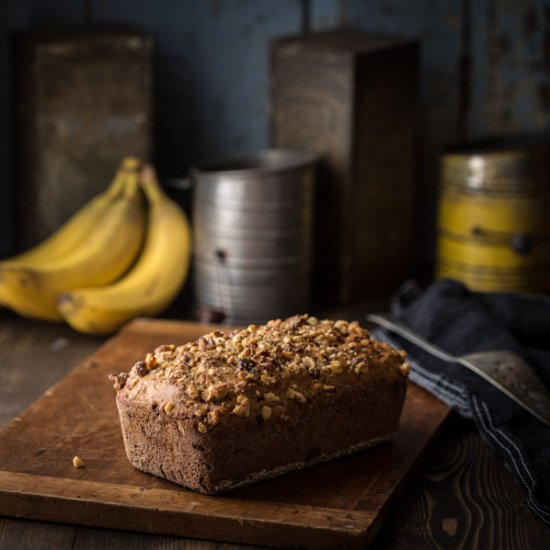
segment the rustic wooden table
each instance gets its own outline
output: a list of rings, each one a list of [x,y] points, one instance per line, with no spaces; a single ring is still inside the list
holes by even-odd
[[[388,518],[373,547],[381,549],[396,548],[497,548],[532,549],[545,547],[550,537],[550,528],[537,520],[524,503],[524,496],[497,455],[483,443],[471,424],[451,415],[440,441],[426,459],[420,475],[413,481],[400,502]],[[80,362],[104,340],[77,334],[66,326],[27,321],[19,318],[6,311],[0,311],[0,428],[22,411],[45,390]],[[250,547],[118,531],[0,517],[0,550],[93,549],[97,548],[122,549],[225,549]]]

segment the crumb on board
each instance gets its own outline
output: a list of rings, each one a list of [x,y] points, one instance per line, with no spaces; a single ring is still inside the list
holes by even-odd
[[[81,468],[85,466],[85,464],[79,456],[75,456],[72,460],[72,463],[75,468]]]

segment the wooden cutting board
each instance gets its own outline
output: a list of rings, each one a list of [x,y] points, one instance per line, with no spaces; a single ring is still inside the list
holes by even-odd
[[[409,385],[400,430],[392,442],[331,462],[213,497],[197,494],[133,468],[126,459],[115,404],[115,392],[106,375],[125,370],[155,347],[163,343],[182,343],[210,330],[210,326],[171,321],[137,320],[110,340],[47,392],[0,432],[0,514],[41,520],[270,546],[321,548],[364,547],[372,541],[391,505],[399,495],[449,412],[448,407],[414,384]],[[84,460],[85,468],[75,469],[71,460],[76,454]],[[36,375],[40,376],[40,364],[36,364]]]

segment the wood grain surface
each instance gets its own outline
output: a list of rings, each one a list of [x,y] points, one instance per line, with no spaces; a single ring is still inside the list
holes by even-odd
[[[525,505],[525,496],[519,489],[499,458],[478,436],[471,423],[452,415],[444,427],[442,437],[426,458],[425,464],[398,504],[388,516],[373,545],[374,549],[472,548],[476,547],[529,549],[544,548],[550,537],[550,529],[535,518]],[[63,325],[40,323],[20,319],[3,310],[0,314],[0,426],[24,409],[49,386],[79,363],[101,343],[103,339],[79,335]],[[61,524],[4,517],[0,517],[0,549],[43,550],[54,548],[62,550],[86,550],[98,548],[121,549],[190,550],[238,550],[252,547],[167,536]]]
[[[250,486],[216,497],[197,494],[133,468],[126,459],[109,374],[125,370],[161,343],[181,343],[195,338],[214,327],[192,323],[144,320],[129,325],[7,425],[0,435],[0,513],[12,516],[130,530],[284,547],[330,548],[364,546],[371,542],[396,495],[401,493],[405,482],[448,414],[448,408],[422,389],[410,383],[399,431],[391,442],[341,459]],[[76,470],[71,461],[76,454],[83,459],[86,466]]]

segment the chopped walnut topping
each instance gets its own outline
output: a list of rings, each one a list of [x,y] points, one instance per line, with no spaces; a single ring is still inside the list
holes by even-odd
[[[353,367],[354,372],[355,372],[358,374],[364,373],[366,372],[368,368],[366,363],[364,362],[357,362]]]
[[[261,413],[262,417],[264,420],[268,420],[270,419],[272,415],[272,411],[271,407],[267,406],[263,406],[261,409]]]
[[[205,416],[207,413],[209,409],[207,404],[199,404],[196,408],[194,414],[198,417]]]
[[[158,364],[158,360],[156,356],[150,353],[148,353],[146,357],[145,362],[147,369],[151,370],[155,368]]]
[[[113,381],[113,386],[115,390],[119,391],[124,388],[124,387],[129,376],[127,373],[121,373],[117,375],[109,375],[109,379]]]
[[[177,426],[179,431],[183,434],[187,433],[186,432],[185,426],[183,422],[181,420],[177,420]]]
[[[239,416],[248,417],[250,414],[250,400],[246,397],[240,395],[237,399],[237,403],[233,409],[232,413]]]
[[[275,394],[272,392],[266,392],[268,393],[264,393],[263,396],[264,400],[269,403],[276,403],[280,402],[280,398]]]
[[[302,393],[291,388],[287,388],[286,395],[289,399],[294,400],[302,404],[306,403],[306,398]]]
[[[208,429],[207,425],[201,422],[199,422],[197,428],[199,432],[203,433],[207,433]]]
[[[195,341],[176,346],[172,344],[159,346],[142,361],[135,364],[129,375],[114,376],[115,388],[136,396],[143,394],[147,384],[168,383],[176,393],[169,395],[175,406],[182,402],[177,411],[197,419],[194,424],[201,432],[223,421],[224,416],[233,414],[263,422],[271,410],[271,419],[288,419],[293,403],[304,404],[318,395],[348,384],[368,384],[372,376],[407,376],[409,370],[404,353],[371,338],[368,331],[355,322],[322,320],[304,315],[296,315],[286,320],[273,320],[264,325],[249,325],[246,329],[226,334],[219,330],[204,335]],[[167,403],[158,405],[153,411],[170,414],[173,409]],[[182,430],[184,425],[178,422],[178,429]]]
[[[216,409],[211,411],[207,414],[207,420],[209,424],[215,425],[219,424],[220,420],[220,411]]]
[[[221,400],[229,393],[230,387],[228,384],[220,384],[216,385],[209,386],[205,392],[203,392],[203,399],[208,402],[209,401],[217,401]]]
[[[191,384],[189,384],[186,390],[188,395],[193,399],[197,398],[199,396],[199,392],[195,385]]]
[[[339,374],[343,372],[344,368],[342,364],[339,360],[333,360],[329,365],[329,367],[334,374]]]
[[[174,350],[175,349],[175,345],[173,344],[165,345],[167,344],[163,345],[162,345],[156,348],[154,351],[155,354],[158,353],[170,352]]]
[[[399,367],[400,372],[405,376],[408,376],[410,371],[410,364],[407,362],[403,362]]]
[[[349,329],[349,324],[344,321],[340,320],[335,322],[334,327],[344,334],[348,334],[347,333]]]
[[[170,414],[172,410],[173,410],[175,406],[173,402],[167,402],[164,406],[164,408],[163,409],[166,414]]]

